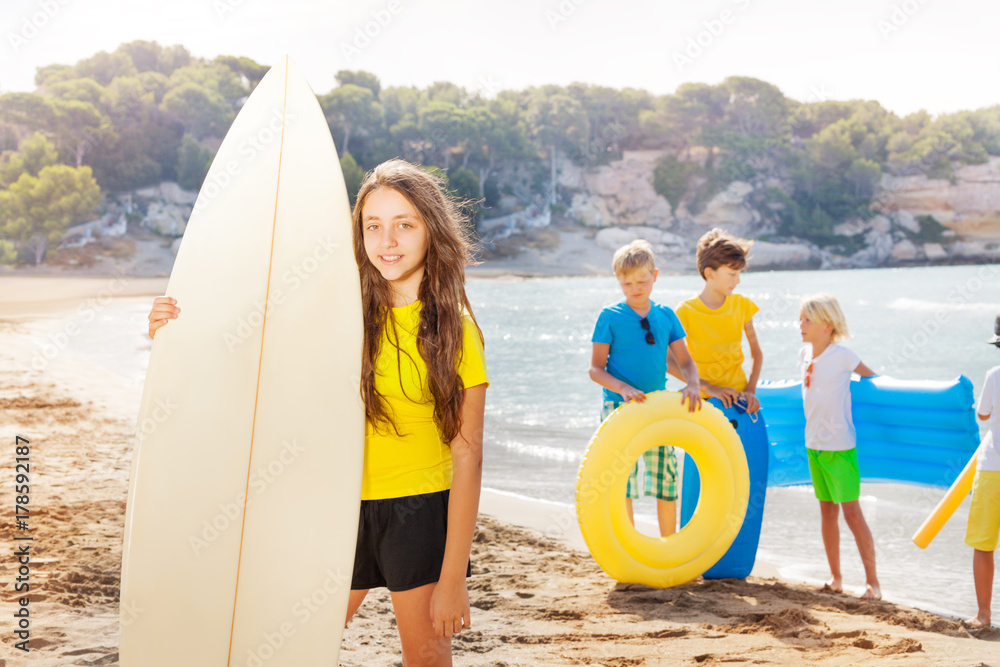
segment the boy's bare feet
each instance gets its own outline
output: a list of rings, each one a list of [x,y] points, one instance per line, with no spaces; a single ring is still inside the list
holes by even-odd
[[[818,591],[825,592],[830,592],[838,594],[843,594],[842,582],[840,578],[833,578],[822,586]]]
[[[882,595],[879,586],[873,586],[868,583],[864,592],[860,596],[861,599],[866,600],[870,600],[877,601],[882,599]]]
[[[991,623],[989,616],[979,615],[967,620],[963,623],[974,628],[983,628],[990,627]]]

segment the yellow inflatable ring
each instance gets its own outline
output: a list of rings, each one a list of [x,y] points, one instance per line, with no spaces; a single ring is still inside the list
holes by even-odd
[[[749,496],[749,477],[746,459],[739,437],[721,411],[706,403],[699,412],[690,413],[681,403],[679,393],[661,391],[648,394],[645,403],[629,403],[616,410],[601,426],[592,438],[580,467],[577,489],[577,516],[583,536],[595,560],[608,575],[622,583],[639,583],[662,588],[681,585],[703,574],[724,555],[742,526]],[[666,443],[683,448],[694,460],[701,475],[703,492],[690,522],[680,532],[665,538],[652,538],[639,533],[629,522],[625,503],[627,479],[636,461],[645,451]]]

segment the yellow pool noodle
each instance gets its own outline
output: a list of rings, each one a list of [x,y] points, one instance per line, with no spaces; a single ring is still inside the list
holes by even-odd
[[[971,492],[976,468],[977,457],[979,449],[977,449],[961,473],[935,508],[913,536],[912,541],[922,549],[927,547],[961,504],[967,495]],[[980,448],[992,438],[989,431],[981,444]]]

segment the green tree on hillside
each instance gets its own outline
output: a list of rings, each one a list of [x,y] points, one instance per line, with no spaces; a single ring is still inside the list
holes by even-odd
[[[459,166],[451,169],[446,176],[449,191],[461,204],[462,211],[474,226],[479,217],[480,209],[480,184],[476,175],[471,171]]]
[[[939,117],[921,127],[915,137],[894,135],[891,142],[892,149],[888,156],[889,168],[900,174],[912,174],[923,173],[933,178],[952,178],[954,164],[979,164],[988,160],[988,152],[981,142],[984,137],[992,146],[993,140],[984,126],[975,126],[970,115],[959,113]]]
[[[441,156],[443,169],[447,172],[450,168],[450,163],[452,154],[461,150],[461,146],[474,135],[473,120],[472,116],[463,109],[450,102],[433,100],[422,108],[419,125],[423,137],[436,153]]]
[[[691,188],[692,177],[702,172],[700,165],[691,161],[682,161],[673,155],[666,155],[658,161],[653,173],[653,186],[655,191],[668,200],[673,210],[676,211],[684,196]]]
[[[56,111],[56,135],[60,150],[71,155],[76,167],[82,166],[86,153],[110,130],[110,121],[91,103],[74,100],[56,100],[51,101]]]
[[[222,137],[228,129],[235,115],[231,107],[220,93],[209,88],[195,83],[187,82],[170,89],[164,96],[159,106],[161,111],[182,124],[186,132],[199,139],[211,137]]]
[[[190,65],[193,59],[191,55],[185,47],[178,45],[164,47],[155,42],[137,40],[132,42],[123,44],[116,49],[116,53],[123,53],[128,55],[138,72],[156,72],[168,76],[177,69]]]
[[[667,127],[672,139],[672,143],[684,146],[685,153],[689,156],[691,147],[700,146],[706,149],[707,165],[710,169],[713,163],[716,149],[721,142],[725,129],[724,122],[729,94],[720,88],[701,84],[682,84],[674,95],[669,97],[664,110],[667,115]]]
[[[54,127],[57,116],[54,106],[45,96],[34,93],[7,93],[0,95],[0,116],[8,123],[15,125],[26,133],[33,132],[37,130],[49,130]]]
[[[102,51],[77,63],[74,68],[77,77],[94,79],[98,84],[106,86],[114,79],[121,76],[135,76],[138,72],[130,56],[126,53],[121,51],[110,53]]]
[[[809,138],[805,143],[805,150],[798,158],[796,165],[791,168],[794,186],[793,197],[804,211],[812,212],[809,217],[816,218],[817,209],[837,220],[857,213],[858,200],[854,196],[852,190],[846,183],[846,172],[856,160],[861,159],[852,142],[851,123],[847,120],[839,120]],[[825,226],[817,223],[816,228]]]
[[[973,140],[981,146],[988,155],[1000,155],[1000,105],[969,112],[959,112],[961,116],[965,117],[973,130]]]
[[[391,126],[408,117],[417,118],[420,95],[417,87],[392,87],[381,90],[379,97],[379,102],[383,109],[386,127],[391,129]]]
[[[532,96],[527,113],[527,121],[538,144],[548,149],[550,164],[550,202],[554,204],[557,200],[557,183],[556,158],[561,149],[570,145],[578,146],[587,139],[590,133],[589,120],[583,107],[576,99],[562,93],[548,95],[540,91]]]
[[[176,69],[168,78],[170,89],[185,87],[185,84],[192,84],[209,91],[221,97],[230,108],[230,111],[234,114],[237,106],[250,90],[237,73],[224,64],[200,62]]]
[[[354,158],[349,152],[344,152],[340,158],[341,169],[343,174],[346,187],[351,205],[353,206],[364,178],[365,172],[358,165]]]
[[[225,56],[220,56],[215,59],[214,63],[220,64],[226,66],[236,75],[245,79],[247,84],[246,92],[249,94],[255,88],[270,68],[269,66],[260,64],[253,60],[247,57]]]
[[[876,191],[882,176],[882,170],[878,163],[864,158],[858,158],[853,161],[844,174],[845,180],[852,186],[855,199],[859,202],[870,201]]]
[[[0,169],[5,187],[0,190],[0,239],[33,252],[36,265],[42,262],[49,247],[57,241],[70,224],[81,221],[95,210],[100,198],[100,190],[89,167],[72,167],[55,163],[56,149],[38,133],[23,142],[19,156],[0,155]],[[18,162],[23,170],[15,180],[10,180],[14,166]]]
[[[734,132],[745,137],[753,137],[759,139],[771,138],[784,134],[788,112],[788,102],[779,89],[773,85],[760,80],[748,77],[728,77],[721,85],[721,89],[728,94],[728,101],[725,107],[725,120],[730,133]]]
[[[360,71],[341,70],[336,73],[335,78],[339,86],[343,86],[349,84],[355,85],[370,90],[375,98],[378,99],[381,91],[381,84],[379,78],[370,72]]]
[[[440,102],[452,104],[456,106],[460,106],[465,102],[468,95],[464,89],[456,84],[450,82],[438,81],[431,84],[424,92],[424,98],[425,102]]]
[[[587,115],[589,123],[589,136],[579,153],[573,156],[585,164],[600,164],[619,157],[626,146],[636,142],[641,133],[640,112],[652,109],[654,100],[648,92],[633,89],[617,90],[608,87],[574,83],[567,87],[566,93],[580,102]]]
[[[87,152],[99,139],[102,132],[108,130],[108,119],[90,102],[71,99],[51,98],[31,93],[10,93],[0,97],[0,113],[7,122],[19,127],[25,132],[42,131],[56,140],[58,151],[80,167]]]
[[[46,87],[46,92],[53,97],[64,100],[85,102],[95,106],[99,105],[104,88],[96,80],[88,78],[76,78],[54,83]]]
[[[82,78],[76,71],[74,66],[62,64],[54,64],[36,68],[35,83],[40,92],[44,92],[49,85],[70,80]]]
[[[775,173],[775,158],[779,158],[787,145],[789,105],[781,91],[771,84],[748,77],[728,77],[719,87],[728,97],[723,109],[724,117],[714,136],[718,146],[722,149],[721,161],[714,176],[713,190],[720,190],[734,180],[749,180],[759,174],[769,176]]]
[[[0,189],[5,189],[18,180],[23,173],[36,177],[44,167],[57,164],[58,160],[58,154],[53,145],[41,132],[37,132],[24,140],[17,151],[8,150],[0,154]]]
[[[159,104],[168,85],[168,79],[161,73],[145,72],[135,77],[119,77],[106,87],[101,102],[101,110],[110,118],[111,128],[93,148],[85,162],[93,167],[95,176],[102,188],[115,192],[143,187],[161,180],[175,180],[178,152],[185,128],[180,121],[161,111]]]
[[[337,87],[319,99],[332,132],[340,130],[341,142],[338,147],[341,152],[349,152],[352,133],[368,134],[377,130],[382,125],[382,110],[371,90],[349,83]]]
[[[796,138],[807,139],[829,125],[837,121],[849,118],[853,110],[851,102],[831,101],[824,101],[815,103],[798,105],[791,110],[789,120],[790,130]]]
[[[199,191],[213,160],[214,156],[212,151],[201,146],[195,138],[189,134],[185,134],[178,150],[177,169],[177,184],[186,190]]]

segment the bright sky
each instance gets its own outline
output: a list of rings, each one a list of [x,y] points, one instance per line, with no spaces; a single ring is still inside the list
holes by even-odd
[[[801,101],[873,99],[901,116],[923,108],[935,114],[1000,104],[1000,50],[996,34],[1000,23],[1000,3],[995,0],[488,0],[173,0],[4,0],[0,26],[0,91],[32,90],[35,68],[54,63],[68,64],[136,38],[186,46],[195,56],[242,55],[270,65],[289,52],[320,94],[335,86],[334,73],[341,69],[362,69],[375,73],[386,85],[426,85],[443,79],[489,95],[498,90],[579,81],[618,88],[637,87],[658,94],[669,93],[685,82],[717,83],[731,75],[752,76],[777,85],[787,96]]]

